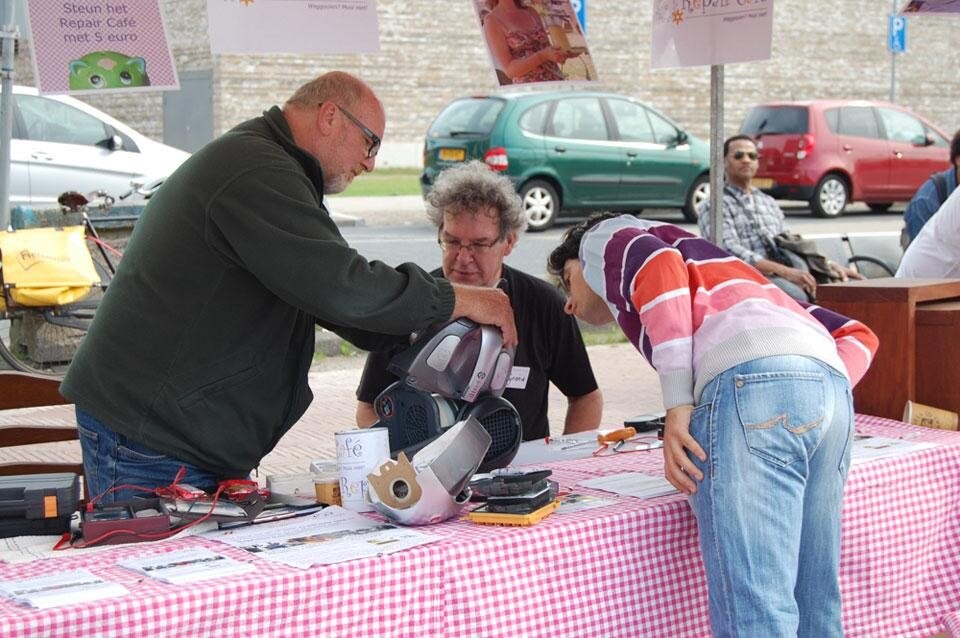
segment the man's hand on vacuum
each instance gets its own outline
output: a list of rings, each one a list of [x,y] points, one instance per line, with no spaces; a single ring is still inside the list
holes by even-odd
[[[517,346],[518,340],[513,311],[509,298],[503,291],[496,288],[491,288],[458,284],[453,284],[455,295],[455,304],[452,317],[466,317],[481,324],[488,324],[498,326],[502,333],[505,347]]]

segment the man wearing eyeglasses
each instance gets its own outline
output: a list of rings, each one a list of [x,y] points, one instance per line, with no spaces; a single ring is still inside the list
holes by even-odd
[[[758,169],[758,156],[756,144],[749,135],[735,135],[724,142],[725,181],[722,199],[722,229],[720,246],[735,256],[755,267],[773,283],[793,298],[805,302],[815,299],[816,281],[813,275],[799,263],[789,267],[774,258],[779,253],[774,239],[778,234],[790,231],[782,210],[774,199],[750,184]],[[710,238],[711,216],[710,201],[706,200],[698,212],[698,224],[702,236]],[[845,276],[860,278],[854,271],[838,266]]]
[[[212,493],[222,479],[246,477],[304,412],[313,398],[306,378],[313,358],[316,326],[326,327],[366,351],[408,342],[409,334],[460,316],[501,327],[507,345],[516,345],[516,329],[508,296],[489,287],[463,285],[432,276],[410,263],[393,268],[366,260],[346,243],[324,205],[324,195],[343,191],[356,176],[373,169],[386,122],[383,107],[370,87],[348,73],[330,72],[302,85],[285,104],[239,125],[198,151],[163,183],[140,218],[120,266],[60,389],[76,406],[88,492],[92,498],[119,484],[150,489],[180,481]],[[137,492],[125,488],[105,494],[103,503],[128,498]]]
[[[602,410],[602,400],[577,323],[564,313],[564,304],[556,289],[540,279],[504,265],[504,258],[511,253],[526,223],[519,198],[509,179],[493,172],[483,162],[473,161],[446,169],[439,176],[427,197],[429,219],[437,227],[443,267],[433,272],[455,283],[489,287],[501,287],[509,295],[514,311],[519,339],[508,386],[502,396],[518,409],[525,441],[550,435],[547,413],[549,386],[551,382],[567,397],[568,405],[564,425],[564,434],[598,428]],[[358,389],[357,423],[363,428],[378,421],[373,402],[381,392],[398,378],[386,369],[394,351],[370,353]]]

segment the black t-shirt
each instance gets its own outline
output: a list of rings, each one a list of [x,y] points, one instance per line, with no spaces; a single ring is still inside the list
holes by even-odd
[[[514,358],[511,378],[515,380],[526,377],[525,388],[508,387],[502,396],[516,407],[521,418],[524,441],[549,436],[549,425],[547,412],[549,385],[551,381],[568,397],[579,397],[598,389],[577,321],[563,312],[564,301],[557,291],[545,281],[504,265],[501,273],[505,281],[503,288],[510,298],[514,310],[519,342]],[[395,351],[369,353],[357,393],[358,400],[372,404],[382,390],[399,378],[386,368]],[[443,276],[438,268],[432,275]]]

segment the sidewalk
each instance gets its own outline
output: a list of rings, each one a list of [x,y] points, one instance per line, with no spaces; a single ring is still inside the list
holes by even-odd
[[[337,431],[355,427],[355,392],[362,370],[364,356],[328,357],[310,374],[310,383],[315,399],[304,416],[281,440],[275,449],[262,460],[257,476],[262,482],[267,475],[307,472],[312,459],[335,459],[333,434]],[[590,346],[588,351],[599,385],[604,394],[603,427],[622,426],[623,419],[639,414],[661,410],[661,394],[655,374],[632,346],[624,344]],[[0,462],[50,460],[80,462],[79,446],[74,442],[35,445],[0,449]],[[75,422],[73,406],[53,406],[23,410],[10,410],[0,413],[0,425],[55,425]],[[551,387],[548,411],[552,435],[562,433],[566,402],[561,392]]]
[[[333,196],[326,199],[327,207],[338,226],[391,226],[427,222],[423,198],[418,195],[406,196],[374,197],[351,197]]]

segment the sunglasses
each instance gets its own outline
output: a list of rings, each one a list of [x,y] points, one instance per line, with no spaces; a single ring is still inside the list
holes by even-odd
[[[758,153],[754,151],[748,151],[738,150],[733,153],[733,158],[736,160],[741,160],[745,157],[752,161],[757,160],[758,156]]]
[[[381,138],[378,136],[353,115],[341,106],[337,105],[337,107],[349,120],[357,126],[370,142],[367,152],[367,158],[372,158],[376,156],[381,146]]]

